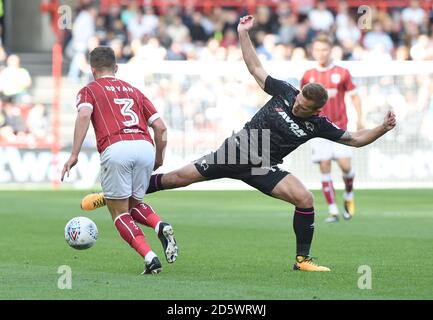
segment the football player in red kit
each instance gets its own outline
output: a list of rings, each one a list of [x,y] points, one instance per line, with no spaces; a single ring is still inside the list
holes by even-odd
[[[69,177],[70,170],[77,162],[79,153],[90,123],[92,121],[97,141],[97,146],[101,161],[101,184],[105,200],[115,225],[122,238],[144,258],[145,265],[144,274],[155,274],[160,272],[162,268],[160,261],[147,242],[141,229],[137,226],[136,222],[152,228],[156,231],[163,246],[167,261],[171,263],[176,261],[178,250],[171,225],[162,221],[149,205],[142,203],[152,172],[163,164],[163,152],[166,145],[166,127],[152,103],[137,89],[126,82],[115,77],[117,66],[114,51],[108,47],[99,47],[90,52],[90,63],[95,80],[79,91],[76,104],[78,114],[75,124],[74,138],[71,155],[64,166],[61,177],[62,182],[66,173]],[[153,127],[155,143],[148,130],[148,126]]]
[[[325,116],[336,125],[343,130],[347,130],[347,126],[348,120],[345,101],[345,94],[350,95],[353,104],[357,113],[357,130],[362,129],[362,115],[360,98],[356,91],[350,74],[348,70],[334,64],[331,59],[331,51],[332,43],[327,35],[321,34],[313,41],[312,56],[318,62],[316,67],[306,71],[301,80],[301,87],[309,83],[320,83],[327,89],[329,100],[322,109],[321,114]],[[353,191],[353,182],[355,174],[351,164],[351,160],[353,152],[351,147],[323,139],[318,138],[311,141],[312,149],[312,159],[314,163],[319,163],[320,170],[322,177],[322,190],[329,207],[330,216],[325,220],[328,222],[337,222],[339,219],[339,211],[335,197],[335,192],[331,176],[331,161],[335,159],[343,173],[343,180],[345,185],[343,218],[349,219],[354,215],[355,209]]]

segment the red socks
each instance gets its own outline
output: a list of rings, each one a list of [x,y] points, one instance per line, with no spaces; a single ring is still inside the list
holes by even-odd
[[[130,214],[133,219],[139,223],[152,228],[155,229],[160,221],[161,221],[160,217],[154,211],[151,206],[143,203],[140,203],[130,210]]]
[[[335,203],[335,191],[334,189],[332,180],[322,180],[322,191],[327,202],[329,206]]]
[[[135,223],[132,217],[127,213],[123,213],[115,219],[114,223],[121,237],[143,257],[145,257],[151,250],[151,249],[146,240],[142,231]]]

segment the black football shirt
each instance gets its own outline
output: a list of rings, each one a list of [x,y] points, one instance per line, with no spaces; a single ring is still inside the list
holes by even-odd
[[[265,82],[265,92],[273,96],[253,117],[244,127],[245,131],[250,132],[255,129],[259,135],[258,141],[261,141],[261,133],[265,128],[270,134],[270,159],[271,165],[282,163],[284,157],[288,155],[298,147],[312,138],[319,137],[334,141],[338,140],[345,132],[345,130],[340,129],[327,118],[323,116],[312,116],[308,118],[300,118],[293,115],[292,111],[295,100],[300,91],[284,81],[278,80],[268,76]],[[260,154],[262,153],[260,142],[257,147]]]

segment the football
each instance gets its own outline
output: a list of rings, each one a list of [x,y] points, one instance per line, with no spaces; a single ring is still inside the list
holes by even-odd
[[[87,249],[93,246],[96,241],[98,236],[98,232],[96,224],[90,219],[86,217],[75,217],[67,222],[64,233],[66,241],[70,247],[78,250],[82,250]]]

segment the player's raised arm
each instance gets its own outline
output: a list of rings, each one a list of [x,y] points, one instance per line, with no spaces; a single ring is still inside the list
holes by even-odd
[[[363,129],[356,132],[350,132],[346,131],[337,142],[347,145],[355,147],[361,147],[367,145],[371,143],[386,133],[394,128],[396,124],[396,120],[395,115],[392,111],[388,111],[385,117],[383,124],[372,129]]]
[[[239,36],[241,49],[242,50],[243,58],[246,64],[249,71],[254,77],[257,82],[262,89],[265,89],[265,81],[268,75],[264,69],[256,53],[248,33],[254,24],[254,16],[248,15],[241,18],[237,28]]]

